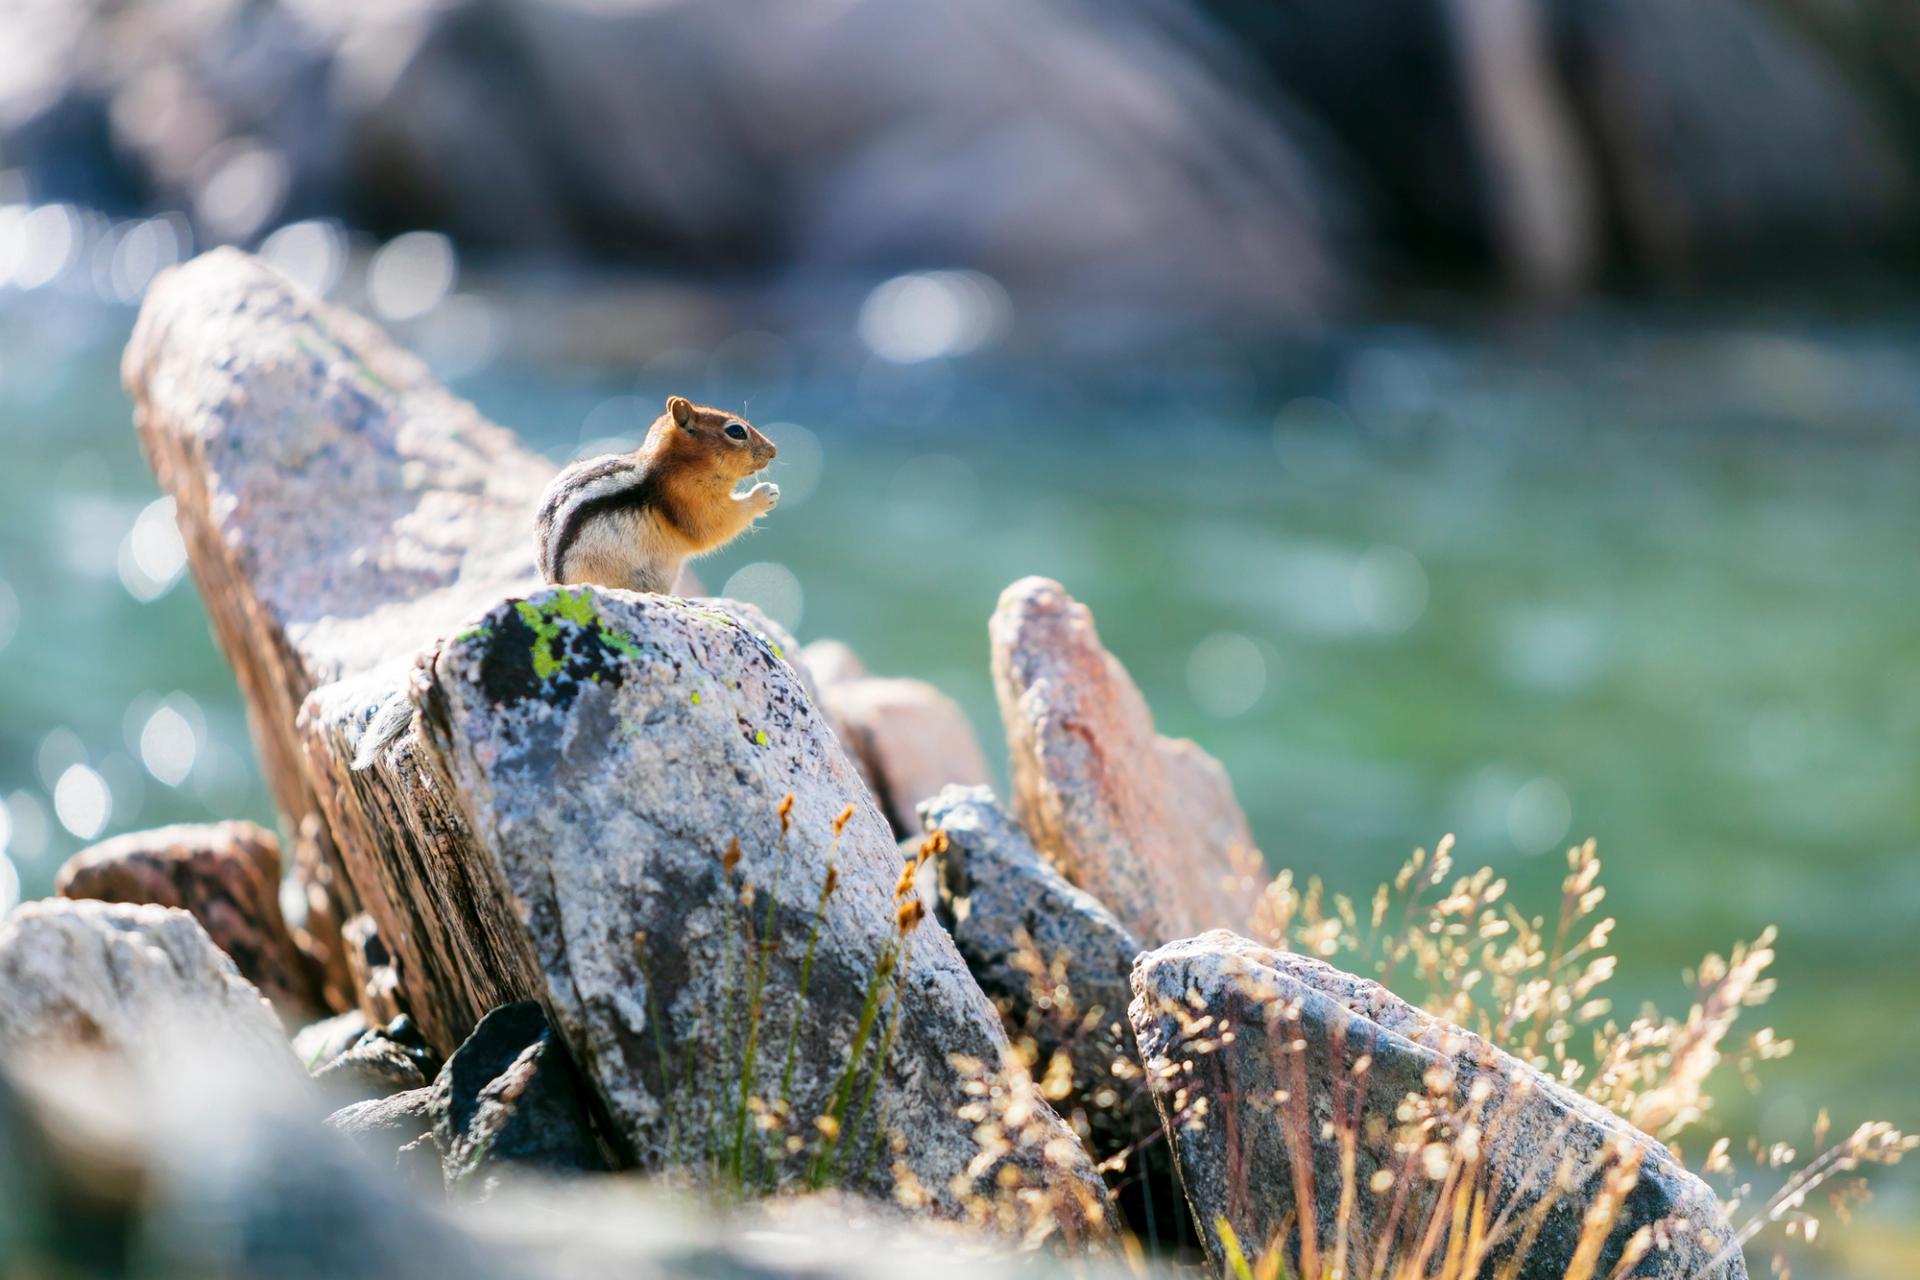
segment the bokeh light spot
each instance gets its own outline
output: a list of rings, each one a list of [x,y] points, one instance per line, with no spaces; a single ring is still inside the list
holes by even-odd
[[[804,613],[804,591],[798,579],[785,565],[775,562],[756,562],[742,567],[728,578],[720,594],[725,597],[740,600],[757,606],[772,620],[791,632],[797,630]]]
[[[1245,714],[1257,704],[1266,689],[1267,663],[1259,645],[1247,636],[1232,632],[1217,632],[1203,639],[1192,649],[1187,666],[1188,685],[1195,702],[1207,714],[1219,718],[1229,718]]]
[[[897,363],[912,363],[944,356],[960,355],[981,349],[1005,334],[1012,311],[1004,289],[993,279],[975,271],[934,271],[899,275],[876,286],[862,305],[857,326],[862,340],[877,355]]]
[[[1515,847],[1524,854],[1535,856],[1548,852],[1565,839],[1572,822],[1571,804],[1565,789],[1554,779],[1543,776],[1527,781],[1514,794],[1508,806],[1507,819],[1508,833]]]
[[[437,307],[452,289],[456,275],[456,256],[449,238],[435,232],[417,231],[401,234],[382,246],[374,255],[367,270],[367,295],[374,310],[386,321],[414,320]]]
[[[1428,581],[1424,569],[1417,558],[1401,547],[1381,546],[1371,550],[1360,559],[1353,572],[1352,587],[1354,607],[1366,625],[1378,633],[1391,636],[1406,631],[1424,614],[1428,600]]]
[[[345,235],[337,224],[324,220],[305,220],[280,227],[265,239],[258,251],[259,255],[291,280],[319,296],[327,296],[339,282],[346,260]]]
[[[28,791],[15,791],[5,798],[10,833],[6,851],[17,861],[25,864],[36,861],[45,854],[50,833],[47,815],[40,801]]]
[[[103,776],[87,765],[76,764],[67,768],[56,781],[53,791],[55,815],[63,826],[76,837],[86,840],[94,839],[105,829],[112,816],[112,795]]]
[[[199,751],[199,741],[192,722],[177,706],[164,703],[149,716],[141,730],[138,744],[140,758],[147,771],[157,780],[168,787],[178,787],[190,775]]]
[[[174,498],[163,497],[148,504],[138,515],[120,547],[117,563],[121,583],[135,599],[146,602],[158,599],[176,584],[186,567],[187,553],[176,523]]]

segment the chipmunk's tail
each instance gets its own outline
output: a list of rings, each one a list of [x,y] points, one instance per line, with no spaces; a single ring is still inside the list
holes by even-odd
[[[355,771],[361,771],[372,765],[384,750],[405,734],[412,723],[414,708],[405,688],[393,694],[379,707],[359,738],[351,768]]]

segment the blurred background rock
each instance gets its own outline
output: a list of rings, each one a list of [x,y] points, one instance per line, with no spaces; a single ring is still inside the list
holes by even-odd
[[[1817,1109],[1916,1127],[1920,866],[1920,319],[1912,305],[1920,218],[1920,11],[1903,0],[1142,0],[1124,4],[827,0],[766,6],[667,0],[19,1],[0,10],[0,901],[49,893],[60,861],[93,839],[168,822],[271,817],[228,668],[210,643],[170,514],[139,455],[114,367],[139,297],[156,271],[217,243],[237,243],[385,324],[464,394],[556,460],[630,444],[670,392],[741,408],[779,442],[783,506],[766,530],[700,567],[710,588],[751,599],[803,638],[843,637],[877,670],[929,679],[960,703],[1003,779],[984,622],[1002,586],[1029,572],[1056,576],[1091,607],[1169,733],[1197,735],[1231,770],[1269,860],[1360,895],[1447,829],[1545,911],[1567,841],[1597,835],[1621,925],[1617,1008],[1680,1000],[1682,967],[1778,920],[1782,991],[1769,1012],[1799,1051],[1775,1069],[1767,1103],[1719,1115],[1728,1134],[1803,1141]],[[1920,1196],[1908,1171],[1806,1276],[1910,1276]]]

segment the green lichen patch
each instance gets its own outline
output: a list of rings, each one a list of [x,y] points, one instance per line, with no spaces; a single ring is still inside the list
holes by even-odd
[[[463,637],[486,644],[481,666],[481,685],[495,704],[538,698],[557,706],[568,705],[583,683],[618,686],[626,676],[625,668],[645,656],[637,640],[601,616],[598,600],[589,589],[558,589],[543,597],[513,602],[512,610]]]

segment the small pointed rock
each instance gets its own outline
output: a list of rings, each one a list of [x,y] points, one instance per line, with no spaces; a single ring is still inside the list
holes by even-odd
[[[1014,812],[1037,846],[1068,878],[1100,899],[1144,941],[1153,944],[1218,927],[1245,927],[1257,888],[1259,857],[1223,767],[1190,741],[1161,738],[1141,692],[1117,659],[1103,648],[1090,611],[1054,581],[1035,577],[1008,586],[989,624],[994,679],[1008,741]]]

